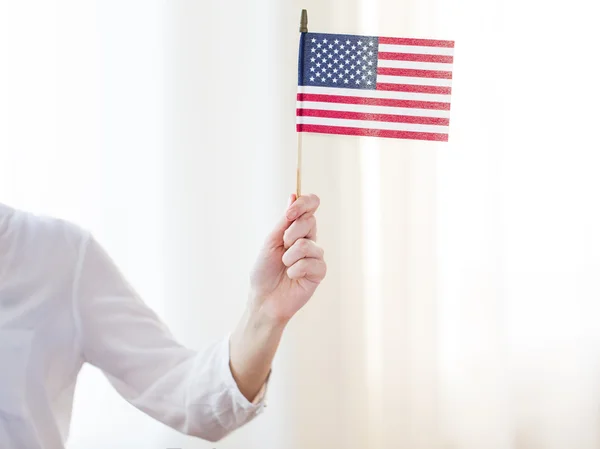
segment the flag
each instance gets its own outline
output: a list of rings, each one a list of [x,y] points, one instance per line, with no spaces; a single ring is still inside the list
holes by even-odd
[[[321,133],[439,141],[448,141],[454,41],[443,40],[377,37],[340,34],[302,33],[300,44],[297,103],[297,132]]]

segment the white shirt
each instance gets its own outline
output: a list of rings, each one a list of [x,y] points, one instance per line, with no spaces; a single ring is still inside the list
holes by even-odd
[[[76,378],[83,364],[88,362],[103,371],[119,394],[140,410],[179,431],[213,441],[218,440],[249,421],[264,409],[264,388],[252,404],[240,393],[229,368],[229,346],[227,337],[205,352],[197,353],[180,345],[161,321],[139,298],[108,256],[90,234],[64,221],[36,216],[0,205],[0,449],[63,449],[68,435]]]

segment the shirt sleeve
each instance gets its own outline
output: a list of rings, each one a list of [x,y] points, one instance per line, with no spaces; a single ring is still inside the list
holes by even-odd
[[[139,297],[104,250],[93,238],[89,236],[82,250],[74,297],[75,307],[83,356],[86,361],[102,370],[119,394],[134,406],[163,423],[183,433],[216,442],[251,420],[264,410],[266,384],[253,402],[248,401],[240,392],[230,370],[229,361],[229,338],[224,338],[205,351],[197,352],[183,346],[176,341],[169,330],[159,318]]]

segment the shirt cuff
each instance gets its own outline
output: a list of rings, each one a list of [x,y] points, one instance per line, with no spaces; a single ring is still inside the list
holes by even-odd
[[[220,368],[226,387],[231,392],[236,403],[240,405],[246,411],[252,412],[256,415],[262,412],[267,406],[267,393],[269,381],[271,374],[270,370],[265,382],[256,396],[251,402],[240,391],[231,371],[230,362],[230,337],[228,336],[222,343],[223,346],[220,352],[222,354]]]

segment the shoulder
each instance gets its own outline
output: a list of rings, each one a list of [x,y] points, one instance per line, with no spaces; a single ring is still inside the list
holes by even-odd
[[[78,263],[90,237],[90,232],[72,222],[62,219],[49,216],[36,214],[22,210],[10,209],[3,205],[0,211],[3,218],[0,222],[3,228],[0,234],[0,239],[4,242],[3,246],[19,260],[31,268],[36,267],[45,272],[54,272],[75,267]]]

